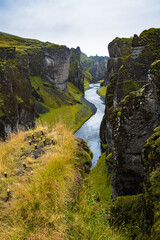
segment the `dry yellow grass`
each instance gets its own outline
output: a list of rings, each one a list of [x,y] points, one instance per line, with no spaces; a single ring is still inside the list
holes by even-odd
[[[1,171],[1,182],[0,187],[2,191],[0,195],[2,201],[0,201],[0,239],[6,240],[15,239],[67,239],[68,224],[66,222],[66,217],[75,197],[75,192],[81,176],[77,167],[79,159],[77,156],[77,143],[74,136],[71,131],[68,131],[62,124],[58,124],[53,130],[48,132],[47,127],[38,126],[35,130],[31,130],[27,132],[20,132],[16,135],[12,135],[10,140],[0,145],[1,153],[0,161]],[[36,142],[38,149],[34,150],[34,144],[29,144],[29,140]],[[41,149],[43,152],[35,158],[35,152]],[[11,189],[7,200],[7,188]],[[7,179],[4,176],[4,170],[8,175]],[[41,131],[45,134],[41,140]],[[46,139],[46,143],[43,147],[43,139]],[[26,163],[25,168],[22,164],[23,160]],[[54,139],[55,144],[52,144],[51,139]]]
[[[83,143],[77,141],[71,131],[67,130],[62,124],[57,124],[54,129],[48,131],[48,127],[37,126],[36,130],[31,130],[27,132],[20,132],[16,135],[12,135],[11,139],[4,143],[0,143],[0,148],[2,152],[0,159],[1,172],[0,175],[0,240],[85,240],[90,239],[94,240],[103,239],[114,240],[125,239],[110,229],[108,224],[107,215],[103,206],[96,199],[96,194],[89,185],[84,182],[84,185],[81,184],[84,176],[84,169],[87,170],[90,165],[91,159],[90,153],[83,150]],[[7,171],[8,175],[6,179],[3,172]],[[37,149],[34,148],[34,143],[37,143]],[[46,145],[43,144],[44,137],[46,140]],[[26,167],[23,166],[23,160],[26,164]],[[54,139],[55,144],[52,143],[51,139]],[[33,144],[28,144],[31,139]],[[7,194],[7,188],[11,190]],[[44,134],[41,140],[42,133]]]

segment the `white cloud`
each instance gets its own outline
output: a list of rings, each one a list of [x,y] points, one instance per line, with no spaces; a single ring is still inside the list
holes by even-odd
[[[89,55],[107,55],[107,44],[117,36],[122,37],[129,37],[135,33],[139,34],[142,30],[152,27],[159,27],[160,17],[159,13],[160,9],[160,4],[158,0],[148,1],[150,0],[129,0],[120,0],[122,1],[114,0],[46,0],[0,0],[5,2],[5,4],[0,5],[0,22],[2,23],[0,31],[8,32],[14,34],[30,38],[36,38],[44,41],[48,41],[61,44],[65,44],[69,47],[75,47],[79,45],[83,51]]]

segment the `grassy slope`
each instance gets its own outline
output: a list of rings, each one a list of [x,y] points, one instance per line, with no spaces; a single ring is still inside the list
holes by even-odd
[[[80,128],[83,123],[90,117],[91,117],[92,113],[89,107],[79,101],[79,100],[83,94],[80,90],[71,83],[68,83],[69,92],[67,93],[63,93],[69,100],[70,101],[65,101],[58,104],[56,101],[56,98],[52,97],[52,99],[49,94],[48,96],[43,88],[42,92],[43,90],[44,102],[44,106],[45,106],[51,110],[49,112],[44,114],[40,114],[40,117],[38,121],[42,124],[46,124],[50,127],[53,127],[57,122],[61,122],[62,123],[67,127],[75,132],[76,131]],[[43,87],[39,85],[40,89]]]
[[[0,144],[1,153],[0,162],[0,179],[1,177],[0,186],[1,191],[0,198],[0,230],[1,232],[0,239],[6,240],[13,239],[68,239],[67,234],[67,230],[69,226],[67,222],[68,215],[73,205],[76,192],[82,177],[80,173],[82,162],[82,160],[91,161],[91,157],[85,153],[83,149],[77,148],[77,144],[74,137],[71,132],[65,129],[62,125],[58,125],[54,130],[48,132],[47,128],[38,127],[36,130],[24,133],[20,133],[12,137],[10,141]],[[45,135],[42,137],[46,139],[46,146],[40,138],[42,128]],[[9,175],[6,179],[3,174],[4,170]],[[51,139],[54,137],[55,145],[52,144]],[[34,141],[37,143],[38,149],[35,149]],[[32,140],[32,144],[29,146],[29,140]],[[25,160],[26,167],[22,166]],[[7,189],[11,189],[9,193],[7,193]],[[34,133],[34,138],[32,137],[32,133]]]
[[[84,72],[84,88],[86,91],[89,87],[89,84],[92,80],[93,77],[92,76],[89,72]]]
[[[107,96],[106,95],[106,92],[107,86],[103,86],[101,87],[97,90],[97,94],[103,97]]]
[[[103,201],[99,201],[99,195],[97,192],[94,176],[94,170],[92,170],[89,179],[87,174],[82,185],[83,169],[84,164],[89,164],[91,160],[90,154],[83,150],[81,146],[77,147],[77,142],[71,132],[67,130],[63,125],[59,124],[49,132],[47,127],[38,126],[35,130],[31,130],[27,132],[21,132],[16,135],[12,135],[12,139],[5,143],[0,143],[0,149],[1,153],[0,160],[0,229],[1,233],[0,238],[4,240],[27,239],[37,240],[56,239],[62,240],[76,239],[83,240],[90,239],[94,240],[101,239],[116,240],[124,238],[110,228],[108,222],[108,214]],[[103,174],[101,177],[102,183],[101,189],[106,192],[106,185],[104,167],[104,156],[98,164],[96,176],[100,176],[101,169]],[[45,134],[41,141],[41,130]],[[43,138],[47,139],[45,146],[43,143]],[[54,138],[55,145],[52,144],[51,139]],[[35,149],[35,142],[39,148]],[[8,176],[4,178],[4,171]],[[29,146],[29,140],[33,142]],[[10,188],[10,192],[6,191]]]
[[[80,194],[77,200],[77,204],[74,207],[70,218],[74,220],[71,222],[72,236],[74,236],[70,239],[75,239],[84,240],[88,239],[96,240],[100,239],[111,240],[123,240],[127,239],[127,238],[114,229],[111,228],[108,221],[109,215],[109,208],[108,206],[111,194],[110,180],[107,176],[106,168],[105,163],[105,154],[102,155],[97,164],[95,168],[91,170],[90,175],[86,176],[83,184],[80,191]]]

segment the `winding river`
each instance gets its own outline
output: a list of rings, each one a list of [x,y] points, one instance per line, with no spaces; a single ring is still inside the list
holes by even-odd
[[[95,114],[88,120],[82,125],[82,126],[75,134],[77,137],[82,138],[86,141],[87,141],[88,145],[93,153],[94,155],[92,162],[92,168],[95,166],[101,154],[100,139],[99,131],[100,129],[100,125],[102,118],[104,114],[105,105],[101,98],[96,92],[100,86],[100,83],[92,83],[94,84],[90,84],[90,88],[85,91],[85,95],[84,97],[90,102],[96,106],[97,110]]]

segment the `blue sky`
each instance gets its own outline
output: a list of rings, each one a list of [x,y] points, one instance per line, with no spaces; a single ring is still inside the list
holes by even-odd
[[[80,46],[81,50],[89,56],[92,55],[99,55],[103,56],[108,55],[107,47],[110,41],[111,41],[116,37],[132,37],[135,33],[139,34],[144,30],[153,27],[160,28],[160,0],[88,0],[0,0],[0,31],[5,32],[23,37],[38,39],[44,41],[49,41],[58,44],[66,45],[70,48]]]

